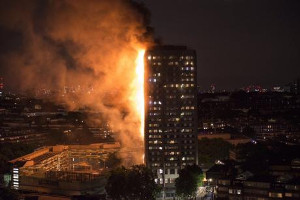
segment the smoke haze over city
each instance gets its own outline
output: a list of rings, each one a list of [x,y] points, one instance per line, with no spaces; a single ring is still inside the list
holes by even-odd
[[[57,101],[66,103],[71,110],[86,107],[93,109],[102,113],[104,118],[108,120],[113,130],[118,133],[122,143],[126,146],[135,146],[142,145],[142,139],[139,133],[140,120],[138,111],[135,107],[134,96],[136,91],[135,76],[135,61],[139,50],[145,48],[150,42],[147,25],[148,20],[142,7],[138,4],[121,0],[102,0],[74,1],[70,0],[56,1],[36,1],[1,1],[0,18],[1,39],[3,44],[0,57],[1,71],[8,88],[25,92],[47,89],[63,91],[65,95],[54,97]],[[66,88],[71,88],[77,93],[65,92]]]

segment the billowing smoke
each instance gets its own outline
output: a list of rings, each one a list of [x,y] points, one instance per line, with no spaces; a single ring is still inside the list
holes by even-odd
[[[142,11],[143,7],[128,0],[6,0],[1,0],[0,17],[0,28],[8,33],[7,35],[15,35],[14,44],[9,45],[10,49],[1,53],[1,69],[6,72],[6,77],[13,78],[15,87],[25,91],[45,88],[55,90],[62,91],[67,87],[77,89],[76,93],[65,93],[63,99],[60,94],[56,98],[67,103],[70,109],[76,109],[80,107],[87,107],[102,112],[112,126],[114,131],[119,132],[119,138],[125,147],[142,145],[142,140],[139,131],[139,117],[134,110],[134,104],[130,98],[132,94],[132,82],[134,78],[135,62],[139,49],[145,48],[149,44],[148,23],[147,17]]]

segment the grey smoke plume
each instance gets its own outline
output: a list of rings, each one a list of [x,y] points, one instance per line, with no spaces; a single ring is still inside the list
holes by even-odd
[[[1,70],[6,72],[6,77],[14,78],[14,86],[24,91],[28,90],[45,88],[63,91],[65,86],[80,88],[80,92],[70,95],[65,95],[62,100],[68,104],[71,110],[85,106],[102,112],[112,125],[114,130],[120,133],[119,138],[126,148],[142,143],[138,128],[139,118],[133,110],[133,105],[129,98],[132,92],[131,83],[134,78],[135,62],[138,50],[150,44],[147,25],[148,21],[146,16],[141,11],[141,6],[128,0],[1,0],[0,17],[0,30],[6,32],[8,36],[14,35],[14,43],[7,42],[8,49],[3,49],[0,56]]]

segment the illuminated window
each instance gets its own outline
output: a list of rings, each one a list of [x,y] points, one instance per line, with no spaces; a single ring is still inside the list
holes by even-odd
[[[283,197],[282,193],[270,192],[269,193],[269,197],[278,198],[282,198]]]
[[[285,193],[285,196],[288,197],[293,197],[292,193]]]

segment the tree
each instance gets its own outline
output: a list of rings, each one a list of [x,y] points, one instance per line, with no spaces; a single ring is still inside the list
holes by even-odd
[[[273,157],[272,154],[273,154],[271,150],[266,146],[262,144],[259,144],[247,143],[245,144],[240,144],[236,146],[237,157],[245,160],[241,166],[241,168],[245,171],[250,171],[256,174],[260,174],[262,175],[268,173],[268,161]],[[277,158],[280,153],[276,155]]]
[[[126,168],[122,167],[121,168],[117,168],[111,171],[111,173],[109,177],[105,188],[108,195],[114,200],[118,200],[126,197],[126,185],[127,173],[128,173]]]
[[[17,200],[19,199],[19,195],[17,191],[9,189],[10,188],[0,188],[0,200]]]
[[[111,152],[108,156],[108,157],[106,161],[106,167],[111,168],[115,168],[121,165],[121,158],[118,156],[116,152],[112,153]]]
[[[114,200],[126,199],[127,200],[135,200],[146,199],[148,200],[155,199],[156,194],[160,191],[154,180],[154,175],[151,170],[147,168],[143,165],[135,165],[128,169],[124,167],[113,169],[108,180],[105,188],[108,195]]]
[[[202,170],[199,166],[195,165],[191,165],[193,166],[187,166],[183,169],[181,169],[179,173],[179,177],[175,180],[176,193],[179,197],[184,199],[191,198],[196,196],[197,188],[202,185],[203,178],[204,178]]]
[[[255,137],[255,131],[252,127],[248,126],[245,126],[247,127],[244,127],[242,133],[247,136],[253,138]]]
[[[232,147],[232,145],[224,140],[220,138],[208,139],[209,138],[204,138],[198,141],[198,150],[199,162],[205,164],[210,164],[212,165],[216,160],[220,160],[225,159],[229,157],[229,152]]]

